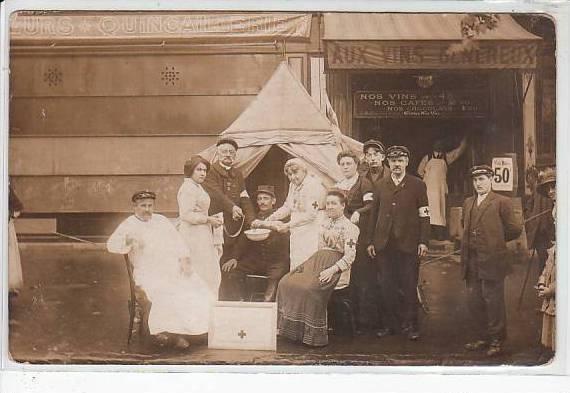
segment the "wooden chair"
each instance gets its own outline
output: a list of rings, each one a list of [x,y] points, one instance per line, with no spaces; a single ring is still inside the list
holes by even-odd
[[[351,337],[355,335],[356,329],[356,324],[354,314],[352,301],[350,297],[349,287],[341,289],[335,289],[331,295],[328,305],[328,317],[329,327],[331,327],[335,335],[342,336],[347,336]]]
[[[267,283],[268,277],[264,275],[246,274],[245,279],[245,285],[248,295],[249,301],[252,302],[264,301],[265,293],[267,287]]]
[[[150,303],[143,289],[136,285],[133,274],[133,266],[127,254],[125,254],[124,257],[129,280],[130,295],[128,300],[129,320],[129,326],[127,342],[128,347],[139,349],[144,346],[149,335],[148,324],[148,313],[150,309]]]

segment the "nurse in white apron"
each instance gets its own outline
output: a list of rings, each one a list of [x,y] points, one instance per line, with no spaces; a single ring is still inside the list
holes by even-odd
[[[257,220],[252,223],[252,227],[268,227],[279,232],[290,232],[290,269],[293,270],[305,261],[318,250],[318,236],[326,190],[319,178],[309,173],[305,164],[300,158],[294,158],[287,161],[284,167],[284,171],[290,182],[288,194],[284,204],[264,221]],[[278,221],[290,217],[290,221],[286,223]]]

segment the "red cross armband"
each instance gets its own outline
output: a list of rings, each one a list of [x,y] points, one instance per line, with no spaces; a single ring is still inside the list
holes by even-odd
[[[319,206],[318,202],[317,201],[313,201],[311,205],[315,210],[318,210]]]
[[[429,218],[430,216],[429,207],[427,206],[423,206],[418,209],[420,219],[421,218]]]
[[[346,244],[349,248],[355,248],[355,247],[357,243],[354,239],[350,238],[350,240],[349,238]]]

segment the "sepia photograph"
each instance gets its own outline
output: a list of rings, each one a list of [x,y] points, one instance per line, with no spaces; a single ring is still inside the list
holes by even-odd
[[[262,11],[29,11],[16,11],[9,16],[8,180],[8,257],[8,358],[17,364],[74,365],[485,366],[541,366],[551,364],[557,352],[556,283],[556,28],[552,16],[536,13],[502,13]]]

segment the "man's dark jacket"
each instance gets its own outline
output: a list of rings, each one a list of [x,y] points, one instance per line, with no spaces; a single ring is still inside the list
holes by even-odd
[[[487,280],[502,280],[509,271],[508,252],[506,243],[519,237],[522,231],[522,225],[521,220],[516,218],[511,200],[506,197],[495,193],[491,191],[478,208],[478,212],[473,215],[473,209],[478,197],[473,196],[466,199],[463,206],[463,235],[461,249],[462,272],[465,279],[467,272],[468,263],[470,256],[470,248],[475,250],[479,278]]]
[[[215,214],[221,212],[224,214],[224,224],[229,233],[234,233],[239,229],[240,221],[234,221],[232,217],[232,210],[234,206],[240,206],[245,216],[244,229],[253,221],[254,215],[254,211],[252,203],[249,196],[245,196],[245,181],[241,172],[233,167],[227,170],[220,165],[219,162],[215,162],[211,167],[203,184],[211,199],[209,214]]]
[[[389,242],[400,251],[416,255],[419,244],[428,244],[430,233],[429,217],[427,210],[428,203],[426,185],[422,180],[407,173],[397,187],[390,176],[384,177],[377,184],[374,194],[374,200],[369,222],[369,229],[366,233],[365,244],[372,244],[378,252],[384,250]]]

